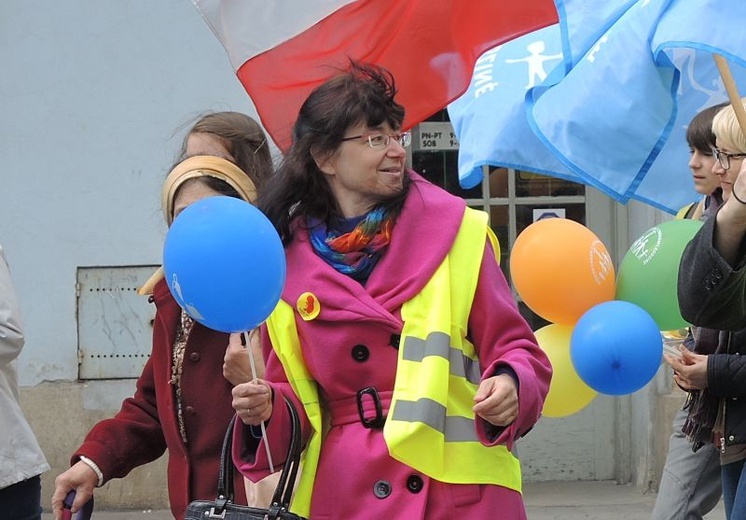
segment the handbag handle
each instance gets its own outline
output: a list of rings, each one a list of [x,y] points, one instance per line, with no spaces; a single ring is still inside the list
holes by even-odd
[[[287,397],[283,396],[289,412],[291,421],[291,440],[281,474],[273,496],[270,512],[275,511],[278,515],[283,510],[288,510],[300,463],[301,447],[301,430],[299,417],[294,405]],[[237,417],[235,414],[228,427],[223,441],[218,481],[218,496],[215,502],[216,509],[222,510],[228,502],[233,502],[234,496],[234,467],[231,450],[233,433]]]

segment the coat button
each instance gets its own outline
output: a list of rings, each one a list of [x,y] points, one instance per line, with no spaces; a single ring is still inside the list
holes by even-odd
[[[196,414],[195,413],[195,411],[194,407],[190,406],[187,406],[185,410],[187,414],[192,415]]]
[[[192,362],[196,362],[200,360],[200,355],[198,352],[194,352],[190,354],[189,358]]]
[[[383,499],[389,496],[391,492],[391,484],[384,480],[378,480],[374,485],[374,493],[377,498]]]
[[[389,343],[393,348],[397,350],[399,349],[401,336],[398,334],[392,334],[390,337]]]
[[[735,439],[736,438],[732,435],[729,436],[729,441],[734,441]]]
[[[414,494],[419,493],[423,488],[423,481],[421,477],[417,475],[410,475],[407,480],[407,487],[410,492]]]
[[[369,349],[364,345],[357,345],[353,347],[351,354],[354,360],[360,362],[365,362],[369,357]]]

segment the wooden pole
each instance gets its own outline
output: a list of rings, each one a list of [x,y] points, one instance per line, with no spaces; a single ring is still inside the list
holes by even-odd
[[[729,97],[730,102],[733,107],[735,114],[742,132],[746,137],[746,111],[741,100],[738,90],[726,59],[722,55],[712,54]]]

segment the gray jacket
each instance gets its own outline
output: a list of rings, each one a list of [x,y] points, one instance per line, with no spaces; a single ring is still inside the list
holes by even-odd
[[[29,425],[20,406],[16,362],[24,344],[18,303],[2,248],[0,245],[0,490],[4,488],[40,474],[48,470],[49,466]]]

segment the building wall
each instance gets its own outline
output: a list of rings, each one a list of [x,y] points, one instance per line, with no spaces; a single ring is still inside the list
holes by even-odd
[[[55,476],[69,466],[69,456],[95,421],[112,416],[123,398],[134,393],[134,379],[78,383],[78,338],[76,308],[76,276],[78,267],[159,265],[165,228],[159,206],[161,184],[177,154],[184,128],[205,110],[235,110],[255,116],[253,105],[233,73],[224,50],[189,0],[37,0],[6,0],[0,20],[0,99],[2,119],[0,138],[0,243],[4,246],[22,307],[27,342],[19,360],[23,405],[53,469],[43,477],[43,502],[48,508]],[[97,507],[164,507],[166,503],[164,460],[137,470],[129,478],[113,482],[97,495]]]
[[[225,53],[190,2],[182,0],[63,1],[12,1],[0,19],[3,71],[0,80],[4,122],[0,129],[0,153],[3,163],[0,197],[0,241],[5,247],[24,312],[29,345],[22,354],[21,384],[34,385],[42,381],[73,380],[77,378],[75,295],[76,269],[80,266],[119,266],[159,264],[165,228],[159,208],[161,184],[175,157],[183,132],[177,132],[203,111],[231,109],[254,114],[253,106],[232,72]]]

